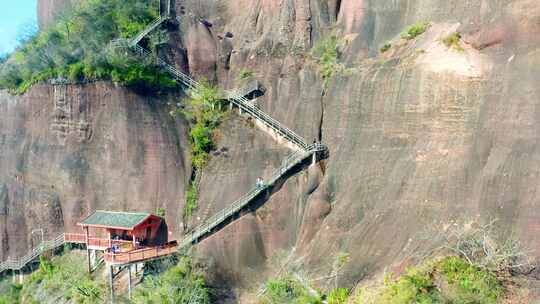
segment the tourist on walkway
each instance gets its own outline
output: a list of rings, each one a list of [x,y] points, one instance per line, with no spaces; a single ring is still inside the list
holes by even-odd
[[[257,188],[261,188],[264,187],[264,182],[262,178],[260,177],[258,177],[256,182],[256,186]]]

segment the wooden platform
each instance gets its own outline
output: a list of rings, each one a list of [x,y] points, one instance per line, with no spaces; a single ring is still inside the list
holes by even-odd
[[[178,246],[178,242],[170,242],[169,244],[162,246],[142,248],[125,252],[117,253],[112,253],[108,252],[104,254],[104,258],[105,262],[109,265],[121,265],[153,259],[173,254],[177,252]]]

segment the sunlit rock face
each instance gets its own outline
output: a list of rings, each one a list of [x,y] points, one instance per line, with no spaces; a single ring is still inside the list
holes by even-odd
[[[539,13],[534,1],[273,1],[185,1],[177,5],[197,14],[213,25],[207,29],[213,34],[219,55],[216,68],[217,80],[224,87],[236,87],[235,77],[241,69],[251,69],[267,88],[267,94],[257,101],[263,109],[310,141],[319,137],[330,146],[330,159],[292,178],[262,208],[249,214],[202,244],[200,250],[214,261],[220,278],[229,283],[250,285],[273,270],[272,258],[283,252],[315,275],[327,274],[336,255],[341,251],[351,254],[340,283],[348,286],[431,245],[426,235],[436,227],[447,227],[453,223],[476,222],[496,218],[503,234],[516,233],[536,256],[540,255],[538,201],[535,195],[539,182],[538,114],[539,96]],[[225,207],[253,184],[255,178],[278,166],[286,151],[276,151],[265,134],[254,130],[255,141],[246,142],[250,135],[236,127],[225,130],[220,145],[231,148],[227,158],[213,160],[201,182],[201,220],[213,211]],[[324,93],[317,65],[307,54],[313,45],[333,31],[342,38],[341,58],[348,71],[335,76]],[[425,34],[409,42],[399,39],[401,31],[416,21],[428,21],[432,24]],[[461,50],[449,49],[440,40],[456,31],[462,33]],[[378,49],[389,40],[394,46],[382,55]],[[185,21],[184,27],[200,27],[198,22]]]
[[[45,27],[52,22],[64,11],[70,7],[74,3],[78,0],[37,0],[37,14],[39,26],[42,28]]]
[[[46,241],[64,231],[81,232],[76,223],[95,210],[154,211],[158,208],[167,208],[166,216],[171,232],[178,232],[184,198],[185,186],[191,173],[185,123],[180,120],[173,120],[166,110],[165,100],[135,94],[129,90],[104,83],[95,83],[84,85],[37,85],[24,95],[17,98],[4,92],[0,93],[0,244],[2,260],[8,256],[18,256],[41,241],[41,231],[31,231],[43,229]]]
[[[266,88],[266,95],[256,100],[261,108],[310,141],[320,138],[331,147],[329,159],[291,178],[259,209],[244,215],[241,219],[202,243],[198,248],[212,263],[216,280],[230,287],[256,286],[275,270],[275,261],[279,255],[301,265],[316,278],[328,274],[338,252],[348,252],[350,257],[338,284],[349,286],[432,245],[430,232],[454,225],[497,219],[501,235],[517,235],[535,257],[540,256],[540,205],[536,192],[540,184],[538,135],[540,128],[538,109],[540,105],[540,10],[535,0],[490,1],[436,0],[361,1],[357,0],[187,0],[175,2],[181,30],[173,35],[173,44],[171,61],[200,78],[205,77],[225,88],[239,87],[237,76],[242,69],[251,70]],[[194,226],[232,202],[253,186],[258,176],[268,176],[289,151],[258,130],[246,119],[233,113],[218,135],[218,150],[201,176],[200,210],[187,224]],[[308,55],[312,47],[333,32],[341,38],[340,59],[347,70],[331,78],[325,91],[317,63]],[[429,21],[432,25],[422,36],[410,41],[400,40],[400,33],[409,25],[419,21]],[[462,33],[461,50],[449,48],[440,41],[455,31]],[[0,207],[7,206],[6,190],[0,186]],[[378,49],[388,41],[393,47],[382,55]],[[57,201],[53,192],[45,196],[52,202]]]

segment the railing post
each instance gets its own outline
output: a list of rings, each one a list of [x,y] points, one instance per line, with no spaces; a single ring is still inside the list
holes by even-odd
[[[111,264],[109,267],[109,285],[111,297],[111,304],[114,304],[114,294],[113,277],[113,267]]]
[[[131,265],[128,265],[128,299],[132,300],[131,299],[132,295],[131,276]]]

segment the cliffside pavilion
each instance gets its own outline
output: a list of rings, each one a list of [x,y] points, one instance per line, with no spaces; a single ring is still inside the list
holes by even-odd
[[[91,250],[104,251],[103,257],[105,262],[109,265],[124,265],[151,259],[171,254],[176,252],[177,245],[177,241],[168,242],[168,230],[164,219],[151,213],[137,212],[96,211],[77,224],[83,228],[85,234],[65,234],[66,242],[87,244],[88,265],[89,271],[91,266]]]

